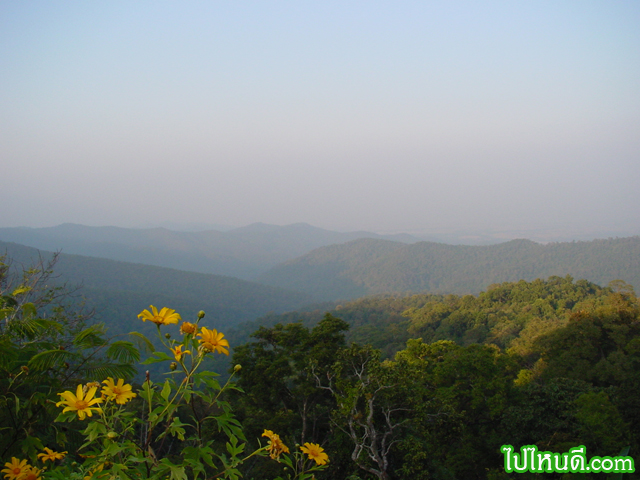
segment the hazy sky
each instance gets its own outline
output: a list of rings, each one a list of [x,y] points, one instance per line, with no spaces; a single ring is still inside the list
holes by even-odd
[[[636,1],[348,1],[0,1],[0,157],[2,168],[0,226],[50,226],[66,222],[130,227],[174,223],[211,223],[243,225],[258,221],[277,224],[304,222],[329,229],[424,232],[434,230],[576,229],[640,231],[640,3]]]

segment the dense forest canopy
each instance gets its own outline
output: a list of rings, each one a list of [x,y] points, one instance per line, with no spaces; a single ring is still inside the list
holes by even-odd
[[[298,323],[278,323],[258,328],[251,342],[236,349],[233,361],[243,363],[239,383],[248,395],[237,398],[250,432],[255,417],[267,421],[297,441],[311,436],[334,454],[333,478],[345,478],[352,473],[367,478],[422,478],[427,479],[512,478],[502,470],[501,444],[538,445],[540,450],[563,452],[577,445],[586,445],[590,455],[615,455],[628,444],[632,453],[640,450],[640,405],[638,398],[640,355],[640,307],[631,286],[619,281],[607,288],[569,277],[499,284],[477,296],[435,295],[369,298],[344,304],[318,321],[319,312],[300,313]],[[378,343],[386,356],[370,346],[347,342],[349,324],[361,341]],[[408,340],[402,348],[396,347],[400,329]],[[361,330],[369,317],[378,328]],[[333,348],[334,352],[330,361],[321,353]],[[517,478],[536,478],[523,473]],[[292,319],[290,314],[278,318]]]

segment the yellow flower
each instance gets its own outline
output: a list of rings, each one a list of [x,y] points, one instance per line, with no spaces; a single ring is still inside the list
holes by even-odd
[[[158,312],[155,306],[150,306],[151,311],[147,310],[143,310],[138,316],[143,321],[149,320],[159,325],[167,325],[177,323],[181,318],[179,314],[175,312],[175,310],[164,307]]]
[[[180,327],[180,333],[184,335],[185,334],[195,334],[197,331],[197,325],[193,324],[189,322],[183,322],[181,326]]]
[[[26,459],[21,461],[16,458],[17,457],[12,457],[11,462],[4,463],[6,468],[0,471],[6,475],[4,475],[6,480],[16,480],[32,468],[28,464]]]
[[[124,379],[118,379],[117,384],[115,382],[110,376],[109,378],[101,383],[105,384],[101,391],[103,398],[107,398],[109,400],[115,400],[117,404],[125,404],[138,395],[132,392],[132,386],[129,384],[124,384]]]
[[[328,460],[328,454],[324,453],[324,449],[317,444],[309,443],[308,442],[299,448],[303,451],[302,452],[307,454],[310,460],[315,460],[317,465],[325,465]]]
[[[40,460],[44,462],[48,460],[52,462],[56,460],[62,460],[68,452],[67,451],[63,452],[56,452],[51,449],[45,446],[44,449],[45,453],[40,453],[36,455]]]
[[[34,467],[29,467],[25,472],[25,473],[20,476],[19,480],[42,480],[42,470]]]
[[[80,420],[83,420],[87,415],[91,417],[94,410],[99,413],[102,412],[101,408],[91,406],[104,401],[100,398],[93,398],[97,389],[96,387],[89,388],[85,396],[82,385],[78,385],[75,396],[71,391],[67,391],[58,394],[64,399],[57,403],[56,406],[66,405],[62,413],[69,411],[76,411]]]
[[[88,474],[87,476],[83,477],[83,480],[91,480],[92,477],[95,473],[102,472],[104,468],[105,464],[106,463],[102,463],[89,469]],[[99,478],[105,475],[104,474],[98,477]]]
[[[223,333],[218,333],[216,329],[210,330],[205,327],[202,327],[201,332],[197,334],[202,338],[199,340],[202,347],[205,351],[211,352],[215,351],[229,355],[227,348],[229,347],[229,342],[225,339]]]
[[[178,345],[174,348],[171,348],[171,350],[174,354],[176,361],[180,362],[183,356],[192,353],[188,350],[184,351],[185,352],[182,351],[183,345]]]
[[[271,458],[279,461],[279,456],[283,453],[290,453],[290,451],[286,445],[282,442],[278,434],[275,434],[273,431],[265,429],[262,435],[263,436],[268,438],[268,447],[267,449]]]

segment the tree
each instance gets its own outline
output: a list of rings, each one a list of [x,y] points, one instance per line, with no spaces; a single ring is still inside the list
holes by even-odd
[[[476,478],[485,476],[486,470],[496,466],[501,460],[496,454],[502,444],[498,425],[512,397],[513,379],[517,370],[516,363],[512,357],[503,353],[495,346],[473,345],[462,347],[450,341],[440,341],[429,344],[418,339],[407,342],[407,348],[397,353],[394,362],[398,370],[406,380],[404,388],[405,401],[410,409],[407,425],[407,433],[398,447],[403,453],[402,477],[422,479],[433,478]]]
[[[328,423],[329,413],[333,407],[333,400],[330,394],[317,388],[312,372],[318,370],[326,370],[334,363],[336,354],[344,345],[344,332],[349,328],[345,322],[328,314],[311,330],[299,323],[278,324],[271,328],[260,327],[252,336],[256,341],[237,347],[233,355],[233,363],[243,366],[238,373],[238,385],[246,394],[237,398],[248,437],[257,437],[265,427],[277,431],[301,444],[308,442],[324,443],[329,436]]]
[[[3,256],[0,260],[0,371],[0,458],[6,458],[21,451],[28,455],[42,449],[43,444],[63,444],[66,440],[66,431],[58,429],[52,422],[58,412],[54,405],[59,399],[57,393],[78,383],[109,377],[131,378],[135,373],[134,363],[138,361],[138,351],[130,341],[108,341],[104,324],[89,324],[90,315],[84,313],[73,296],[73,291],[63,286],[51,286],[56,256],[49,262],[42,261],[28,268],[19,269]]]
[[[400,429],[406,422],[409,409],[406,405],[405,397],[406,387],[412,382],[392,362],[380,362],[380,352],[369,345],[363,346],[354,343],[348,348],[343,350],[331,370],[322,375],[317,368],[315,374],[317,384],[321,389],[331,392],[337,403],[337,407],[332,416],[332,423],[347,435],[352,443],[351,459],[363,470],[382,480],[391,479],[392,463],[392,448],[399,440]]]

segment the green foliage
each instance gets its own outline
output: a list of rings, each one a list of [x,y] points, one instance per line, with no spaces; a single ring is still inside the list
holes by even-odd
[[[0,455],[4,458],[22,453],[32,455],[45,444],[54,445],[66,438],[65,432],[51,423],[56,414],[54,403],[59,399],[56,393],[81,379],[94,379],[96,374],[129,378],[136,372],[132,364],[139,358],[132,352],[122,353],[131,347],[127,342],[111,342],[106,338],[104,326],[99,324],[88,325],[89,316],[73,307],[72,293],[62,287],[50,287],[54,260],[48,263],[42,260],[38,265],[21,270],[11,267],[11,262],[2,257],[0,264],[0,347],[3,353],[0,358]]]
[[[640,308],[636,298],[618,293],[611,293],[607,299],[607,303],[590,311],[581,310],[574,313],[566,325],[538,338],[535,344],[536,349],[540,351],[546,366],[545,375],[578,378],[592,383],[598,386],[607,386],[618,384],[636,373],[640,364],[640,351],[637,346],[640,339]]]
[[[317,388],[315,373],[325,371],[334,363],[336,353],[344,344],[344,332],[349,326],[343,321],[328,314],[311,330],[298,323],[277,325],[272,328],[259,328],[252,336],[256,341],[235,348],[232,364],[239,364],[243,367],[238,373],[238,385],[246,394],[235,396],[235,402],[247,433],[251,437],[257,437],[264,428],[279,432],[292,443],[303,444],[307,442],[325,444],[329,437],[328,419],[333,403],[330,393]]]
[[[381,343],[382,352],[369,346],[353,345],[338,350],[326,372],[317,371],[317,386],[333,394],[331,421],[326,426],[331,432],[332,463],[328,471],[335,478],[346,478],[359,470],[361,476],[428,479],[504,478],[500,445],[538,445],[541,450],[564,452],[578,445],[586,445],[589,455],[613,455],[628,444],[632,452],[640,450],[640,378],[639,373],[640,338],[637,299],[624,283],[604,288],[583,280],[575,281],[570,277],[552,277],[546,280],[497,284],[478,296],[437,295],[377,296],[344,303],[329,312],[344,319],[359,335],[363,343],[370,339]],[[301,340],[320,316],[317,311],[271,316],[261,321],[302,320],[294,326],[263,327],[259,332],[288,332]],[[282,370],[268,370],[278,365],[277,356],[267,362],[271,346],[264,351],[265,363],[252,373],[253,366],[247,363],[244,374],[259,384],[258,391],[273,381],[275,386],[292,361],[282,362]],[[400,352],[395,346],[403,328],[405,338],[422,333],[426,339],[410,339]],[[381,438],[387,437],[387,451],[381,450]],[[377,446],[367,443],[367,439],[377,437]],[[304,351],[295,360],[304,363]]]
[[[572,313],[611,303],[611,290],[583,280],[574,281],[570,276],[492,285],[487,291],[476,295],[377,295],[339,304],[334,307],[328,304],[323,311],[319,309],[268,316],[243,325],[240,331],[231,331],[229,336],[240,343],[248,340],[248,333],[262,326],[272,326],[278,323],[286,324],[299,321],[308,327],[315,325],[326,311],[341,318],[351,326],[346,335],[347,341],[371,345],[381,350],[384,358],[390,358],[405,345],[410,338],[421,338],[428,343],[440,340],[452,340],[463,345],[478,343],[495,344],[504,349],[510,348],[533,363],[538,355],[534,343],[537,338],[567,323]]]
[[[49,466],[45,477],[59,479],[168,479],[183,480],[205,478],[221,478],[236,480],[242,477],[242,465],[252,458],[269,456],[279,462],[276,470],[291,480],[309,480],[324,468],[327,458],[318,445],[305,444],[306,452],[301,448],[288,457],[289,450],[276,433],[264,431],[263,435],[268,437],[267,443],[248,452],[246,436],[226,397],[226,392],[239,389],[228,380],[222,387],[217,379],[217,373],[202,369],[205,359],[216,352],[224,353],[228,343],[221,333],[198,326],[205,313],[199,314],[194,324],[182,324],[182,335],[176,339],[161,334],[161,327],[168,319],[154,312],[148,319],[157,324],[157,337],[164,351],[156,351],[144,364],[163,363],[166,369],[164,380],[153,382],[149,374],[137,393],[123,378],[109,377],[100,382],[80,383],[70,390],[58,392],[57,412],[56,422],[70,423],[81,431],[82,442],[69,441],[62,436],[57,443],[74,452],[63,460],[68,451],[63,453],[50,450],[38,454],[39,460],[35,460],[36,452],[45,448],[39,431],[22,443],[22,454],[16,454],[7,465],[20,471],[15,477],[24,480],[29,476],[40,478],[41,470],[35,466],[36,462],[61,462]],[[125,341],[109,343],[98,342],[93,332],[82,331],[71,344],[107,346],[107,358],[122,359],[139,359],[139,353],[134,345]],[[25,465],[18,457],[26,457],[31,461]],[[62,385],[49,382],[48,389]],[[46,359],[57,359],[57,355],[47,355]],[[289,466],[289,471],[283,472],[282,465]],[[320,337],[331,332],[317,332]]]
[[[504,411],[513,399],[513,380],[517,367],[515,359],[492,346],[473,345],[462,347],[450,341],[443,341],[427,344],[418,339],[409,341],[406,350],[397,353],[394,363],[412,372],[406,395],[410,402],[409,428],[399,448],[403,453],[402,471],[404,476],[414,478],[470,478],[495,464],[501,440],[498,427]]]

